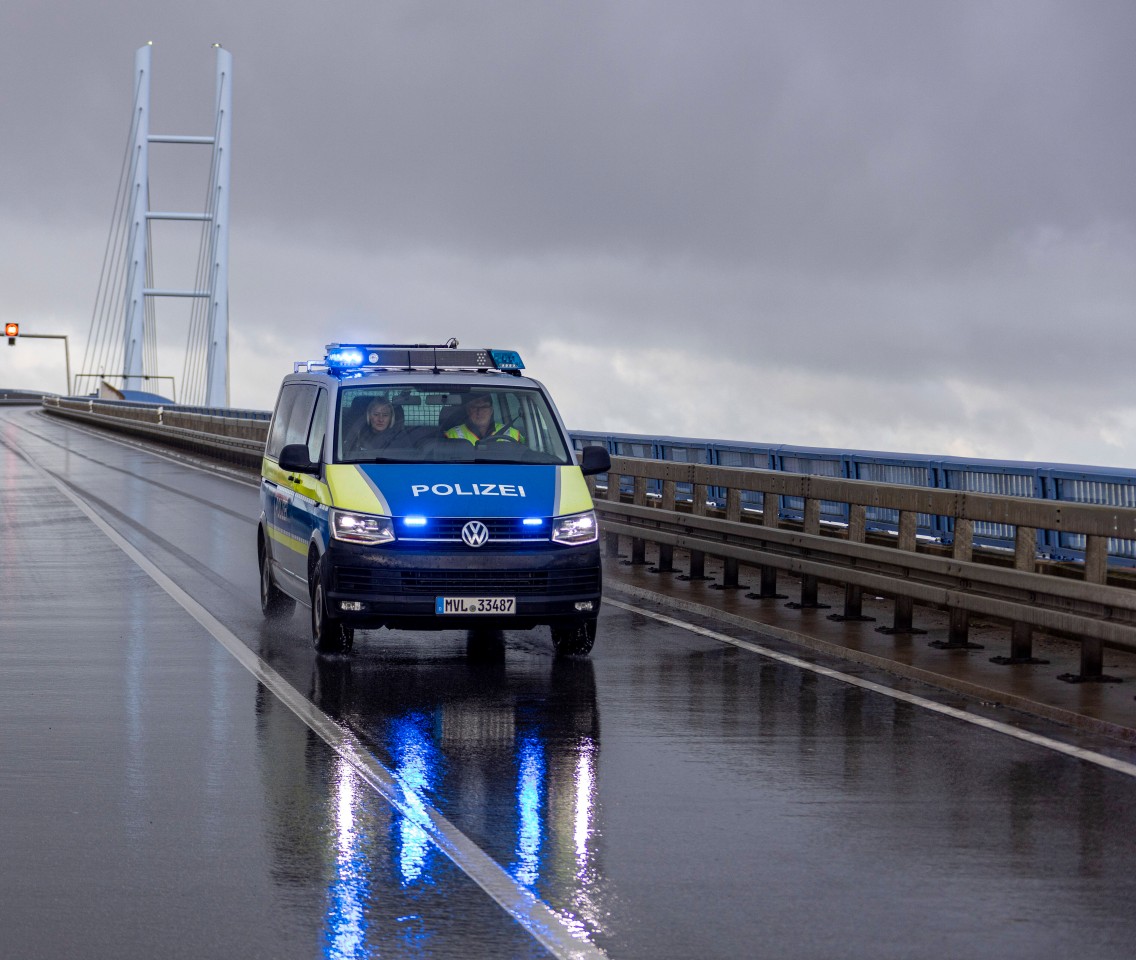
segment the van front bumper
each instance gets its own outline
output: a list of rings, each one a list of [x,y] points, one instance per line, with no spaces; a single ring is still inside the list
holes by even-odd
[[[524,629],[542,625],[567,625],[597,618],[602,589],[599,542],[575,547],[549,545],[536,549],[497,551],[473,550],[424,550],[393,545],[376,547],[334,541],[321,559],[330,610],[347,624],[366,629],[381,627],[421,630],[466,629],[472,627]],[[486,598],[514,597],[514,614],[440,614],[435,611],[439,597]]]

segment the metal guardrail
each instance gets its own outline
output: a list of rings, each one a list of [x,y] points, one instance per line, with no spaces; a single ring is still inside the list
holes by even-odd
[[[707,439],[573,432],[575,447],[593,444],[605,445],[611,455],[718,466],[761,468],[781,472],[1056,501],[1136,507],[1136,470],[1037,462],[988,460],[783,445],[751,444]],[[1084,559],[1085,544],[1080,535],[1055,529],[1038,532],[1037,545],[1039,556],[1054,559]],[[1013,530],[1001,523],[979,522],[972,531],[975,543],[1013,549]],[[924,514],[917,517],[917,534],[950,545],[955,536],[951,518]],[[1136,566],[1136,543],[1114,539],[1108,550],[1112,564]],[[896,514],[884,508],[870,508],[867,515],[868,528],[896,531]],[[833,502],[822,504],[822,520],[848,523],[846,505]],[[786,497],[778,504],[783,519],[801,519],[803,506],[798,498]],[[762,509],[761,495],[747,492],[744,506]],[[708,499],[724,506],[724,491],[711,488]],[[680,487],[680,499],[690,499],[690,487]],[[658,494],[658,483],[653,481],[649,489]]]
[[[1125,571],[1109,571],[1106,552],[1109,540],[1136,541],[1136,509],[1051,502],[988,494],[941,490],[770,471],[615,457],[604,490],[591,481],[610,553],[620,535],[631,540],[632,562],[642,562],[644,542],[659,544],[659,570],[672,569],[674,549],[688,551],[691,578],[702,577],[707,554],[724,561],[723,587],[737,586],[740,564],[761,571],[760,598],[776,596],[776,573],[783,570],[801,577],[800,608],[816,607],[819,581],[845,585],[844,619],[860,620],[863,590],[894,599],[894,623],[887,633],[913,633],[913,604],[926,604],[950,612],[950,629],[944,648],[966,648],[971,614],[991,617],[1012,623],[1010,663],[1031,662],[1034,629],[1081,641],[1081,672],[1067,680],[1103,680],[1103,644],[1136,651],[1136,588]],[[1038,564],[1037,531],[1053,530],[1085,537],[1085,561],[1080,564]],[[974,529],[980,524],[997,524],[1013,530],[1013,552],[975,549]],[[918,538],[918,517],[949,518],[956,534],[950,547]],[[892,510],[897,518],[895,535],[869,531],[867,519],[870,510]],[[788,521],[772,505],[789,499],[802,504],[800,520]],[[840,505],[847,522],[822,524],[822,515],[830,504]],[[742,506],[755,493],[772,509],[757,512]],[[676,491],[684,485],[694,492],[690,504],[679,503]],[[719,508],[710,496],[712,490],[725,491],[724,506]],[[648,495],[649,483],[660,491],[655,498]],[[630,496],[622,491],[630,478]]]
[[[252,411],[225,411],[199,412],[193,408],[174,407],[157,404],[78,398],[45,397],[42,405],[46,413],[78,420],[122,432],[145,437],[180,449],[214,458],[243,467],[259,469],[269,427],[269,416]]]
[[[844,619],[860,620],[863,590],[894,599],[894,622],[887,632],[912,634],[915,602],[950,611],[950,628],[945,647],[966,647],[971,614],[1012,623],[1010,663],[1031,662],[1033,630],[1041,630],[1081,641],[1081,672],[1069,680],[1103,680],[1103,644],[1136,651],[1136,575],[1108,565],[1113,545],[1136,551],[1136,507],[1097,505],[764,469],[645,458],[646,450],[633,457],[615,455],[604,488],[589,478],[606,538],[630,537],[633,560],[642,560],[646,541],[658,544],[660,569],[672,567],[675,549],[688,552],[691,577],[703,576],[706,555],[723,560],[723,586],[737,586],[740,565],[760,571],[760,598],[776,596],[778,570],[801,577],[800,607],[816,606],[819,581],[845,585]],[[44,411],[140,436],[250,468],[259,467],[269,426],[269,416],[261,412],[193,409],[87,398],[44,397]],[[1073,564],[1039,559],[1039,540],[1047,533],[1081,539],[1083,561]],[[990,549],[978,531],[991,528],[1001,529],[1000,549]],[[947,528],[952,532],[949,543],[925,531]],[[573,434],[578,449],[594,434]]]
[[[30,391],[10,389],[0,390],[0,406],[39,405],[42,401],[45,395],[42,391]]]

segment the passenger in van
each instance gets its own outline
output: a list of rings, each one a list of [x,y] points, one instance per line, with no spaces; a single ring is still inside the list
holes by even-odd
[[[489,394],[475,394],[464,403],[465,421],[445,431],[445,437],[456,439],[464,439],[473,444],[489,436],[495,436],[521,443],[524,439],[520,432],[511,426],[506,428],[504,424],[494,420],[492,403]]]
[[[355,456],[374,454],[393,445],[405,442],[405,431],[402,425],[401,410],[388,399],[379,397],[370,402],[367,407],[365,420],[356,436],[350,445],[350,453]]]

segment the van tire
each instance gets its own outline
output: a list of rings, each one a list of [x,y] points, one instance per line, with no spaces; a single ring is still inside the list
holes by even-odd
[[[328,613],[326,597],[321,575],[317,566],[314,572],[311,587],[312,602],[311,607],[311,616],[313,645],[318,652],[330,654],[347,653],[353,647],[354,629]]]
[[[552,625],[550,629],[553,644],[557,656],[585,656],[589,654],[593,646],[596,634],[597,620],[589,620],[567,626]]]
[[[260,600],[262,612],[265,617],[271,619],[277,619],[289,616],[294,612],[295,601],[280,590],[274,583],[271,572],[271,567],[263,539],[261,539],[258,548],[260,576]]]

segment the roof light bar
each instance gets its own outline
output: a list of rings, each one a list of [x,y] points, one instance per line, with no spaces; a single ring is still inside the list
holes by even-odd
[[[459,349],[455,339],[445,344],[436,345],[350,344],[331,343],[326,346],[325,362],[328,368],[337,372],[360,371],[371,368],[417,369],[470,368],[484,370],[520,371],[525,367],[517,351],[482,348],[478,349]]]

